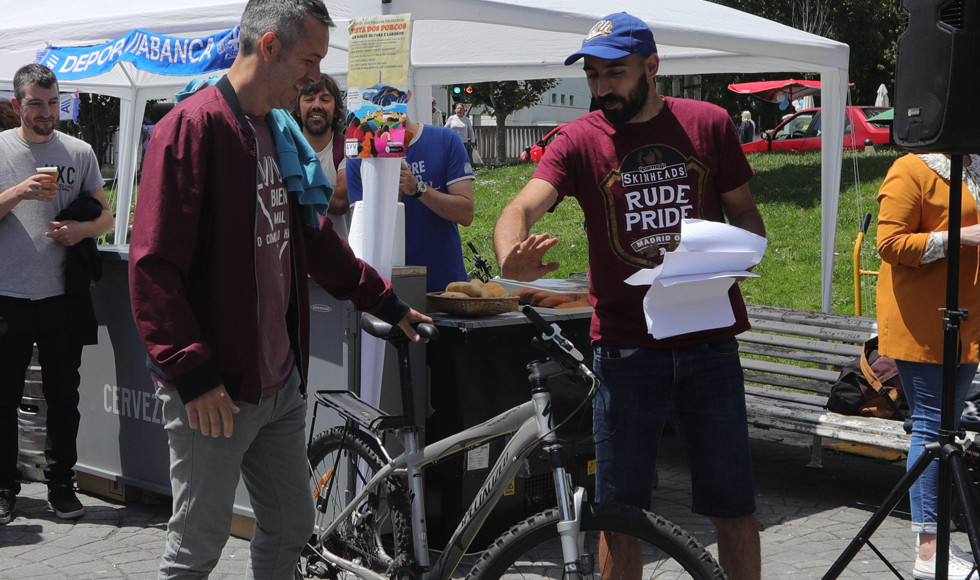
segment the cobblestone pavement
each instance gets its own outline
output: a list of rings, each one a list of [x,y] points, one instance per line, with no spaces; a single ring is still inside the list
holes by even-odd
[[[826,452],[822,468],[808,468],[809,449],[774,433],[754,433],[753,452],[757,489],[758,516],[762,540],[764,579],[821,578],[902,475],[905,461],[887,461]],[[166,501],[119,504],[86,494],[79,494],[87,513],[77,521],[62,521],[47,509],[44,485],[30,482],[19,496],[15,521],[0,527],[0,578],[42,580],[57,579],[154,578],[170,509]],[[683,455],[676,440],[667,438],[663,446],[658,488],[654,493],[653,509],[690,531],[716,554],[715,538],[709,521],[689,512],[689,483]],[[914,553],[906,502],[886,520],[871,540],[906,578],[910,578]],[[244,578],[248,551],[247,541],[230,537],[212,579]],[[869,579],[896,578],[868,547],[862,550],[841,577]],[[953,533],[953,541],[961,546],[969,547],[963,533]]]

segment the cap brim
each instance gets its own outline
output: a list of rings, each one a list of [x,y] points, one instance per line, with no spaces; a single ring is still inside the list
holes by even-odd
[[[592,56],[603,59],[612,60],[626,57],[633,53],[624,50],[607,46],[598,45],[594,46],[586,47],[568,57],[564,63],[566,66],[570,65],[585,56]]]

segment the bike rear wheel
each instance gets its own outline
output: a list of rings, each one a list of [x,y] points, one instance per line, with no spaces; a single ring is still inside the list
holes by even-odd
[[[716,561],[691,535],[662,517],[647,511],[623,505],[586,503],[582,506],[580,544],[584,558],[581,578],[589,579],[607,577],[653,579],[696,579],[701,580],[724,579],[724,574]],[[515,526],[495,541],[469,573],[468,578],[481,580],[531,578],[566,578],[560,539],[557,528],[560,518],[556,508],[538,514]],[[605,533],[619,543],[618,559],[609,557],[609,550],[600,550],[600,536]]]
[[[308,451],[311,474],[311,488],[316,508],[314,533],[298,564],[297,577],[304,578],[317,577],[344,578],[343,572],[326,563],[319,554],[321,548],[379,573],[386,573],[396,565],[407,565],[406,556],[397,561],[398,555],[411,555],[411,535],[410,512],[404,480],[394,476],[389,478],[364,500],[338,528],[324,539],[319,536],[384,464],[381,453],[374,440],[359,431],[338,427],[320,433],[314,439]]]

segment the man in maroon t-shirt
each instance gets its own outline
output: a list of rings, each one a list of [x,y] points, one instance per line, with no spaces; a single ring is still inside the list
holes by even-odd
[[[692,471],[693,511],[711,517],[717,529],[720,563],[731,579],[759,579],[761,563],[741,369],[735,336],[749,327],[737,284],[728,293],[736,319],[734,325],[656,340],[648,333],[642,304],[647,288],[628,285],[623,281],[638,270],[655,267],[679,244],[681,221],[686,218],[724,221],[764,237],[765,227],[747,185],[753,173],[741,150],[736,128],[724,110],[708,103],[660,96],[652,86],[660,64],[651,30],[644,22],[623,12],[598,21],[583,42],[581,50],[566,59],[566,66],[584,57],[584,69],[598,109],[571,123],[555,138],[528,184],[503,211],[495,227],[495,247],[503,276],[529,282],[559,268],[556,262],[543,263],[545,252],[559,242],[547,233],[528,235],[543,214],[566,197],[574,197],[582,208],[589,242],[590,297],[594,310],[591,328],[595,370],[603,383],[594,410],[597,467],[596,500],[649,507],[659,438],[668,413],[684,441]],[[611,543],[612,551],[624,549]]]

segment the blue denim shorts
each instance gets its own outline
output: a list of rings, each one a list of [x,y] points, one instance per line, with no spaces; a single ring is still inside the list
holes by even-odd
[[[743,377],[736,339],[731,339],[674,349],[634,349],[594,346],[594,368],[604,384],[594,403],[594,421],[597,465],[596,484],[597,501],[625,503],[649,510],[655,471],[658,446],[667,416],[684,443],[692,480],[693,512],[710,517],[743,517],[755,513],[754,489],[747,425]]]

